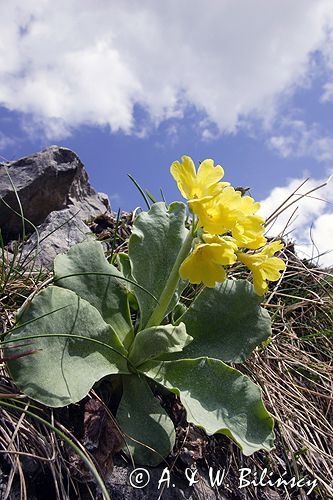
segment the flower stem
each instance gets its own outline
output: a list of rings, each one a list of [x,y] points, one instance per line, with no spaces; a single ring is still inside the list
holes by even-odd
[[[146,328],[154,326],[160,325],[165,315],[171,300],[172,299],[178,284],[179,280],[179,270],[180,266],[189,253],[191,249],[192,244],[194,237],[192,230],[189,230],[186,238],[179,252],[164,289],[160,297],[158,305],[156,306],[145,327]]]

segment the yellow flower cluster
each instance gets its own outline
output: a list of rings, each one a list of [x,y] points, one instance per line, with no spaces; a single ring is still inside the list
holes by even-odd
[[[213,160],[209,159],[204,160],[200,165],[197,172],[191,158],[183,155],[182,162],[175,161],[171,167],[171,172],[183,197],[187,199],[190,209],[198,218],[198,226],[204,230],[201,240],[195,247],[191,254],[185,259],[180,268],[180,274],[182,278],[196,284],[201,283],[209,287],[214,287],[216,282],[223,282],[227,276],[223,266],[232,265],[238,260],[246,265],[252,272],[255,291],[262,296],[268,289],[267,281],[277,281],[280,277],[280,273],[286,266],[281,259],[274,257],[275,253],[283,248],[283,244],[279,241],[268,244],[264,234],[264,219],[256,214],[261,205],[249,196],[242,196],[241,192],[236,190],[227,182],[220,182],[224,175],[224,169],[219,165],[214,166]],[[240,251],[239,248],[257,250],[264,247],[260,252],[251,254]]]

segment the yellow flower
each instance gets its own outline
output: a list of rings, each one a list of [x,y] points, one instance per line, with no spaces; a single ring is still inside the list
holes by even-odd
[[[189,204],[194,213],[198,215],[199,219],[199,226],[203,227],[204,231],[213,234],[222,234],[230,230],[234,225],[236,220],[242,215],[240,211],[241,201],[241,193],[230,186],[223,189],[218,195],[208,200],[191,200]]]
[[[280,241],[282,240],[277,240],[268,244],[261,252],[261,254],[267,256],[267,257],[271,257],[277,252],[283,249],[284,248],[284,244]]]
[[[199,221],[199,225],[207,232],[211,234],[222,234],[231,231],[233,236],[236,240],[237,246],[253,249],[257,249],[263,246],[267,241],[263,235],[264,231],[264,219],[258,215],[254,215],[260,207],[259,203],[249,196],[241,196],[240,192],[230,186],[224,188],[221,193],[209,200],[191,200],[189,203],[192,210],[198,215]]]
[[[253,279],[253,283],[255,290],[258,295],[263,295],[268,289],[268,285],[267,281],[275,281],[279,280],[281,276],[280,272],[285,269],[285,264],[280,258],[274,257],[275,253],[283,248],[284,245],[279,240],[274,242],[270,243],[261,251],[255,254],[246,254],[241,252],[237,253],[238,259],[252,271]]]
[[[264,225],[263,227],[264,220],[262,217],[255,215],[248,215],[237,219],[235,225],[232,229],[232,233],[239,247],[242,247],[252,249],[257,249],[263,247],[267,242],[266,238],[263,236],[264,230]]]
[[[203,235],[204,242],[197,245],[193,251],[184,261],[181,265],[179,272],[182,279],[188,279],[191,283],[196,284],[202,283],[208,287],[214,287],[216,282],[221,282],[225,280],[226,276],[225,269],[221,266],[232,265],[237,259],[236,252],[238,248],[236,244],[232,238],[221,238],[217,236]]]
[[[170,169],[172,175],[176,181],[179,189],[184,198],[189,200],[196,199],[209,199],[217,194],[222,190],[224,186],[229,185],[229,183],[222,182],[218,182],[224,175],[224,169],[219,165],[214,166],[213,160],[209,159],[204,160],[200,165],[197,173],[192,159],[188,156],[182,156],[182,164],[178,161],[173,162]]]

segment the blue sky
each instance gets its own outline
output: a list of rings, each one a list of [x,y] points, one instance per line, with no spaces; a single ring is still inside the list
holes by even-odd
[[[305,177],[310,177],[308,189],[325,181],[333,171],[333,12],[331,0],[284,0],[268,2],[261,0],[208,1],[130,2],[79,0],[57,2],[32,0],[4,2],[0,1],[2,23],[0,39],[0,156],[9,160],[28,155],[54,143],[73,149],[85,164],[93,187],[109,195],[113,209],[131,210],[144,203],[126,174],[132,174],[142,186],[158,197],[161,186],[169,202],[181,197],[169,172],[170,163],[185,154],[197,161],[210,157],[225,168],[225,179],[236,185],[249,186],[254,197],[262,202],[263,213],[268,215]],[[319,194],[327,203],[309,198],[300,204],[291,235],[298,242],[300,251],[311,256],[311,236],[322,252],[333,248],[333,188],[330,183]],[[283,229],[287,218],[282,216],[274,228],[275,233]],[[321,261],[331,266],[333,258],[329,253]]]

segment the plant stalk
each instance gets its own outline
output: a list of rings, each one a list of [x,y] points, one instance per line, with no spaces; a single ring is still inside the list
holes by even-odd
[[[159,302],[155,308],[145,327],[147,328],[160,325],[165,316],[168,307],[177,287],[179,280],[179,270],[180,266],[189,253],[191,248],[194,237],[192,230],[189,230],[188,234],[179,252],[176,260],[170,274],[165,287],[160,297]]]

